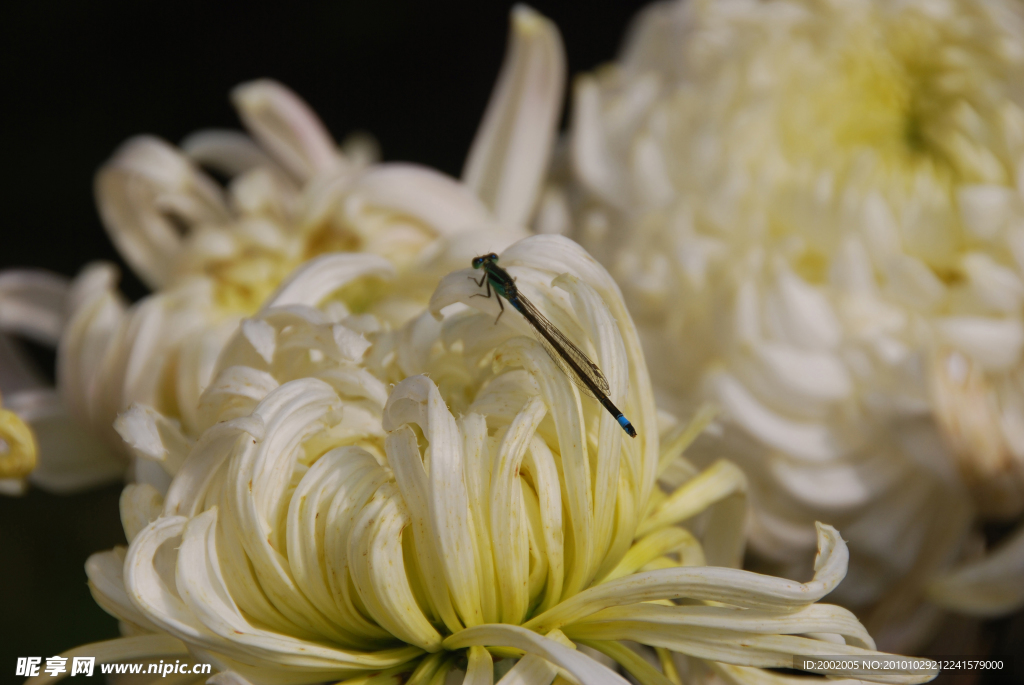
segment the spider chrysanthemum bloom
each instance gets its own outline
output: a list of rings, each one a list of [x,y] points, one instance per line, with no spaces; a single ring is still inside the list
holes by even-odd
[[[699,473],[674,459],[687,431],[667,426],[671,438],[660,444],[658,416],[637,334],[613,280],[581,248],[565,238],[544,236],[522,240],[501,254],[501,262],[538,308],[597,363],[608,379],[611,398],[632,421],[639,436],[630,439],[603,407],[580,392],[542,347],[522,316],[508,307],[497,323],[498,301],[482,297],[469,268],[443,278],[425,312],[395,332],[385,331],[375,316],[334,309],[329,276],[311,267],[294,275],[292,304],[271,302],[230,340],[198,408],[201,432],[194,442],[154,410],[137,404],[118,418],[118,430],[143,458],[165,461],[175,475],[165,494],[148,484],[129,485],[121,501],[130,546],[91,557],[87,568],[96,601],[121,620],[128,637],[75,650],[108,660],[192,658],[214,664],[223,682],[310,683],[349,679],[362,683],[440,683],[464,670],[467,684],[493,683],[495,658],[519,658],[503,682],[548,684],[558,676],[589,685],[626,682],[614,670],[575,649],[575,641],[614,659],[645,684],[679,683],[679,670],[735,682],[772,682],[778,677],[758,667],[791,667],[793,654],[875,654],[870,636],[847,609],[814,603],[841,581],[849,553],[833,527],[819,526],[821,548],[814,579],[804,584],[703,563],[736,564],[741,550],[744,478],[725,461]],[[670,463],[677,488],[665,492],[656,478]],[[921,682],[930,676],[890,672],[886,682]],[[623,640],[650,645],[651,661],[623,644]]]
[[[811,1],[694,0],[653,6],[639,19],[620,61],[577,82],[567,159],[540,215],[540,228],[573,235],[613,272],[638,322],[661,397],[677,412],[712,397],[722,406],[727,446],[750,472],[756,515],[751,540],[761,555],[787,565],[814,551],[814,520],[826,520],[840,528],[856,550],[843,601],[863,608],[883,597],[887,617],[913,624],[894,631],[911,640],[929,621],[909,609],[927,592],[945,604],[983,615],[1007,611],[1024,602],[1023,534],[1017,534],[1003,551],[930,585],[956,558],[973,563],[982,549],[968,529],[980,520],[1008,520],[1024,511],[1024,322],[1024,201],[1020,195],[1024,137],[1024,27],[1018,5],[1010,2],[841,0]]]
[[[195,408],[222,347],[244,317],[254,314],[298,265],[321,254],[339,252],[366,255],[340,302],[353,311],[373,311],[388,325],[398,325],[421,310],[439,276],[468,262],[483,247],[500,248],[521,237],[547,162],[562,99],[563,57],[558,29],[540,15],[523,7],[513,10],[509,52],[489,108],[469,155],[463,181],[415,164],[375,163],[373,145],[358,137],[338,146],[309,107],[284,86],[268,80],[242,84],[231,97],[248,132],[206,131],[192,135],[177,148],[149,135],[128,140],[96,175],[96,198],[106,229],[125,259],[155,293],[130,307],[116,290],[116,271],[109,265],[88,266],[73,282],[45,273],[17,271],[0,274],[0,331],[24,335],[58,347],[57,392],[36,391],[33,418],[47,414],[39,465],[30,477],[38,485],[61,492],[121,477],[129,463],[111,423],[132,402],[142,402],[180,421],[186,435],[198,431]],[[378,277],[394,268],[399,278],[385,286]],[[205,168],[228,178],[226,185],[218,184]],[[7,489],[20,489],[23,481],[7,481]],[[26,404],[15,396],[12,406]]]

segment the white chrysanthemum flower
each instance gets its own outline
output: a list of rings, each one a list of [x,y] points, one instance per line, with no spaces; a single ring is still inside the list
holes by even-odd
[[[337,251],[366,255],[348,274],[340,301],[352,311],[371,311],[392,326],[421,310],[438,278],[482,251],[502,248],[521,236],[547,164],[561,103],[564,65],[560,36],[553,24],[527,8],[515,9],[509,54],[460,182],[428,168],[410,164],[373,163],[373,146],[358,138],[339,149],[316,116],[298,97],[276,82],[258,81],[237,87],[231,97],[249,133],[204,131],[187,138],[180,150],[151,136],[130,139],[96,175],[96,197],[108,233],[126,260],[155,293],[130,308],[116,290],[116,271],[109,265],[91,265],[72,284],[52,275],[21,271],[0,274],[0,328],[58,346],[58,393],[43,394],[43,408],[56,418],[48,425],[34,482],[53,491],[75,489],[122,476],[127,463],[111,422],[134,402],[142,402],[180,421],[186,435],[197,434],[197,400],[209,381],[218,354],[243,317],[254,314],[296,266],[316,256]],[[391,291],[378,280],[394,268],[400,279]],[[225,189],[199,167],[208,167],[230,179]]]
[[[1024,204],[1020,166],[1024,158],[1024,26],[1017,3],[962,0],[694,1],[655,5],[641,16],[618,63],[578,80],[566,162],[538,217],[541,231],[570,232],[610,268],[640,326],[661,397],[677,412],[713,397],[723,409],[725,444],[750,472],[756,515],[751,540],[761,554],[789,567],[814,549],[814,520],[839,526],[856,551],[842,601],[862,608],[882,599],[877,621],[912,640],[935,612],[912,613],[923,596],[985,616],[1024,604],[1024,531],[999,552],[974,564],[981,549],[969,530],[977,520],[1010,518],[1024,511]],[[968,565],[938,580],[958,559]]]
[[[500,260],[543,313],[596,361],[608,378],[612,400],[630,417],[639,435],[631,440],[603,407],[580,392],[547,353],[524,318],[509,307],[497,322],[498,301],[481,297],[471,268],[444,277],[423,314],[394,332],[372,314],[349,314],[331,295],[345,282],[314,264],[299,269],[290,285],[291,299],[275,295],[258,315],[245,320],[226,348],[197,407],[198,437],[191,441],[169,417],[138,403],[118,418],[118,430],[141,458],[161,461],[174,476],[165,493],[148,484],[129,484],[122,498],[122,517],[130,546],[92,556],[86,567],[96,601],[122,621],[127,637],[67,653],[98,655],[103,660],[191,658],[214,664],[219,683],[447,683],[494,683],[495,658],[519,658],[500,682],[546,685],[556,678],[589,685],[627,682],[612,669],[616,662],[645,684],[679,683],[679,672],[734,683],[790,683],[762,667],[792,667],[794,655],[876,655],[871,637],[847,609],[815,603],[844,577],[848,551],[835,529],[821,525],[815,577],[803,584],[739,570],[746,482],[738,469],[723,461],[699,473],[677,455],[699,429],[672,429],[666,442],[659,441],[659,419],[637,332],[613,280],[589,255],[565,237],[537,236],[514,244]],[[879,682],[922,682],[928,675],[893,672]],[[656,479],[669,466],[664,483],[675,481],[674,491],[662,491]],[[634,651],[623,640],[651,646]],[[349,254],[321,258],[351,262]]]

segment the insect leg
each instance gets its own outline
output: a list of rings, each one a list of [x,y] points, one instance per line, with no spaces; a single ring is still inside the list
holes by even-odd
[[[477,283],[473,277],[468,277],[480,286],[481,288],[484,284],[485,279],[486,281],[486,294],[480,293],[475,294],[470,297],[482,297],[489,298],[492,296],[491,285],[490,281],[486,279],[486,275],[482,278],[481,282]],[[500,305],[500,297],[499,300]]]
[[[497,324],[504,312],[504,307],[502,302],[502,298],[499,296],[497,299],[499,303],[500,311],[495,321],[495,325],[498,325]]]

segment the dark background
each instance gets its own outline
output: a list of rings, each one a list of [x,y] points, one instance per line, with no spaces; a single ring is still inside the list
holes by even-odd
[[[136,2],[70,2],[4,3],[0,10],[0,71],[3,91],[0,129],[0,268],[40,266],[72,277],[89,260],[104,259],[122,264],[122,289],[134,300],[147,291],[118,258],[98,219],[92,197],[92,174],[126,138],[139,133],[154,133],[173,143],[201,127],[240,128],[227,94],[236,83],[271,76],[289,86],[312,106],[338,141],[357,128],[374,134],[386,160],[419,161],[457,177],[504,57],[511,2],[414,2],[410,0],[281,3],[280,7],[220,2]],[[18,499],[0,498],[0,683],[22,681],[13,676],[16,656],[53,656],[76,645],[117,636],[116,621],[99,609],[88,593],[83,565],[89,554],[125,543],[118,516],[119,485],[67,498],[34,491]],[[644,3],[637,1],[612,4],[536,2],[532,5],[559,24],[565,42],[570,76],[613,58],[628,21]],[[44,368],[53,362],[43,350],[33,350]]]
[[[0,72],[3,91],[0,119],[0,268],[40,266],[72,277],[89,260],[104,259],[122,264],[122,290],[134,300],[147,292],[118,257],[97,218],[92,197],[92,174],[126,138],[139,133],[156,134],[175,144],[198,128],[240,127],[227,96],[234,84],[269,76],[291,87],[311,105],[339,141],[352,130],[368,131],[378,139],[385,160],[419,161],[457,177],[493,86],[505,50],[510,2],[414,2],[410,0],[376,0],[372,2],[301,2],[273,8],[262,4],[210,2],[141,3],[39,2],[0,6]],[[16,499],[0,497],[0,682],[12,682],[16,656],[51,656],[76,645],[117,636],[116,621],[97,607],[88,593],[83,565],[88,555],[124,542],[118,515],[119,484],[66,498],[35,491]],[[629,20],[645,2],[532,2],[533,6],[559,24],[565,42],[570,76],[612,59]],[[1015,656],[1024,648],[1024,623],[1019,616],[983,626],[981,642],[995,654]],[[34,354],[47,374],[53,357],[36,348]],[[1013,682],[997,675],[981,682]]]

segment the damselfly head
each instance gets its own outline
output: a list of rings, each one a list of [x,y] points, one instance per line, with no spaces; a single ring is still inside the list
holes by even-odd
[[[497,254],[493,253],[489,253],[489,254],[481,256],[475,257],[472,261],[472,267],[475,269],[479,269],[485,262],[496,263],[499,258]]]

